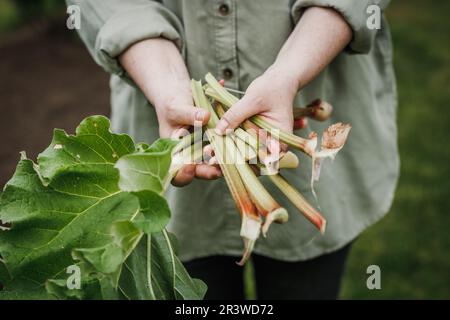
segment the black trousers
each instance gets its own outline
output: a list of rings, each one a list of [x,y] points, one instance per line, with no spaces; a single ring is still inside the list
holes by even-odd
[[[337,299],[339,294],[341,281],[351,244],[339,250],[310,260],[298,262],[285,262],[254,254],[252,258],[258,299],[271,299],[288,300],[297,299],[301,300],[318,299]],[[211,256],[190,261],[185,263],[185,267],[192,277],[201,279],[209,286],[205,299],[209,300],[232,299],[244,299],[243,267],[236,265],[237,257],[223,256]]]

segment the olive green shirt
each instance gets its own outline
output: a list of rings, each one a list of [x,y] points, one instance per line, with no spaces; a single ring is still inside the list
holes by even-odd
[[[301,106],[319,97],[329,101],[334,107],[332,118],[324,123],[309,121],[309,128],[295,133],[306,137],[311,130],[321,132],[332,123],[343,122],[353,125],[347,142],[334,161],[325,160],[320,180],[315,186],[319,202],[314,201],[310,188],[311,160],[299,153],[301,164],[297,170],[284,170],[284,175],[312,204],[319,205],[328,222],[326,234],[322,236],[273,185],[265,183],[268,189],[288,210],[290,217],[286,224],[272,225],[267,237],[257,240],[254,253],[288,261],[304,260],[339,249],[351,241],[366,228],[381,218],[390,209],[399,172],[396,121],[396,88],[392,62],[391,34],[383,17],[380,30],[370,30],[365,23],[370,15],[367,11],[368,5],[377,4],[384,9],[389,1],[351,0],[171,0],[161,1],[139,0],[69,0],[68,4],[78,4],[81,9],[81,25],[80,34],[96,62],[111,74],[112,130],[129,134],[139,141],[151,142],[158,137],[158,124],[155,112],[142,93],[127,76],[116,58],[134,42],[149,38],[162,37],[174,41],[183,55],[191,76],[199,80],[209,71],[218,78],[227,77],[226,86],[244,91],[250,83],[273,63],[279,51],[306,7],[313,6],[331,7],[340,12],[353,30],[353,39],[347,48],[312,82],[297,97],[294,105]],[[169,227],[179,238],[181,245],[180,257],[185,260],[212,255],[241,255],[243,246],[240,236],[240,218],[224,179],[213,181],[195,181],[185,188],[171,188],[167,193],[173,217]]]

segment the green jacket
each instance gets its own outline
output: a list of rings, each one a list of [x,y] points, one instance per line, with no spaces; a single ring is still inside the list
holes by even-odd
[[[381,30],[369,30],[365,24],[370,14],[365,11],[370,4],[378,4],[383,10],[389,1],[361,0],[166,0],[162,1],[140,0],[68,0],[68,4],[78,4],[81,9],[81,25],[80,34],[95,61],[110,74],[113,131],[129,133],[138,141],[153,142],[158,136],[158,125],[155,110],[127,76],[116,58],[134,42],[149,38],[163,37],[174,41],[184,56],[191,76],[199,80],[209,71],[219,78],[227,77],[227,86],[242,91],[274,61],[279,50],[300,18],[305,7],[312,6],[333,7],[342,14],[353,30],[353,39],[347,48],[312,82],[297,96],[296,105],[303,105],[319,97],[329,101],[334,107],[333,117],[325,123],[310,121],[310,128],[295,133],[303,136],[308,135],[310,130],[321,132],[332,123],[343,122],[353,125],[348,141],[333,163],[326,159],[320,181],[315,185],[321,209],[328,221],[326,234],[321,236],[307,220],[270,184],[265,184],[290,214],[290,221],[282,225],[272,225],[267,238],[258,239],[254,251],[265,256],[290,261],[309,259],[341,248],[382,217],[390,209],[399,172],[396,121],[396,88],[392,62],[392,50],[389,29],[383,17]],[[195,181],[186,188],[171,188],[167,193],[173,215],[169,228],[178,236],[181,244],[181,259],[186,260],[211,255],[240,255],[243,247],[240,237],[240,217],[223,178],[213,182]],[[310,160],[299,153],[301,164],[299,170],[286,170],[284,174],[313,204],[317,204],[312,196],[310,188]]]

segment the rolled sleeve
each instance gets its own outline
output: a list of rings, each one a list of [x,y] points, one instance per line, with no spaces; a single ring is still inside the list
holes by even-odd
[[[359,53],[363,54],[369,52],[372,46],[377,31],[376,29],[372,30],[367,27],[367,20],[369,16],[366,9],[371,5],[378,5],[382,11],[386,8],[390,1],[388,0],[296,0],[293,6],[291,12],[294,22],[297,23],[306,8],[313,6],[325,7],[332,8],[341,14],[353,31],[353,37],[346,50],[351,53]]]
[[[183,29],[181,22],[176,15],[160,3],[148,0],[111,0],[107,1],[93,0],[68,0],[67,4],[75,4],[80,6],[82,19],[81,28],[79,31],[81,37],[88,48],[95,61],[108,72],[122,77],[127,75],[117,59],[117,57],[133,44],[146,39],[162,37],[174,42],[182,53],[184,52]]]

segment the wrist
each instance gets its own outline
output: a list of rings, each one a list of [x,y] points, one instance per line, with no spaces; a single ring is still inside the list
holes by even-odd
[[[192,96],[189,85],[189,82],[177,83],[172,82],[168,82],[160,83],[160,86],[156,86],[146,92],[144,92],[147,98],[157,111],[160,110],[164,110],[171,106],[176,105],[193,105]]]
[[[276,85],[285,92],[286,95],[293,99],[297,94],[300,89],[300,83],[301,83],[300,79],[292,69],[285,65],[277,62],[276,62],[268,68],[264,74],[266,76]]]

